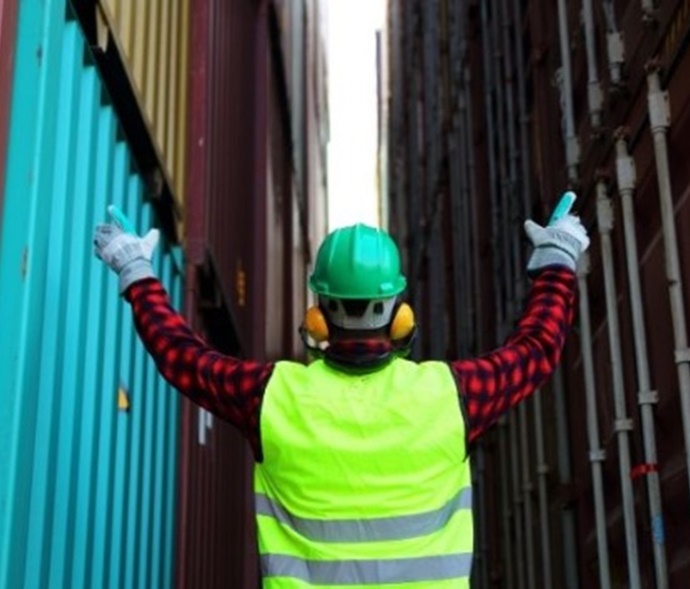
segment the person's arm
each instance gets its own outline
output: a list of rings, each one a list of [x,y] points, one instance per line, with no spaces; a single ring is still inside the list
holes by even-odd
[[[538,389],[554,371],[560,359],[566,336],[574,315],[574,304],[577,285],[575,271],[579,258],[589,245],[589,238],[578,217],[566,213],[572,203],[570,199],[564,212],[554,215],[547,226],[543,227],[529,220],[525,223],[525,230],[534,247],[527,265],[527,271],[533,282],[525,310],[516,327],[503,346],[479,358],[452,362],[451,367],[456,379],[466,418],[469,442],[474,440],[491,426],[507,411]]]
[[[194,402],[235,426],[250,441],[256,456],[260,460],[258,420],[265,387],[274,365],[245,361],[224,355],[212,349],[191,331],[183,317],[174,310],[163,287],[154,274],[150,261],[159,239],[158,230],[152,229],[143,237],[136,236],[126,216],[112,206],[109,211],[116,223],[97,225],[94,236],[94,253],[118,275],[119,291],[132,306],[136,328],[143,342],[164,378]]]
[[[525,311],[515,330],[501,347],[481,357],[451,362],[451,368],[457,380],[468,423],[468,440],[474,440],[498,420],[500,416],[539,388],[553,372],[558,364],[566,337],[574,315],[574,305],[576,289],[576,278],[572,270],[564,267],[553,267],[542,271],[533,282]]]
[[[263,394],[274,365],[242,360],[222,354],[211,348],[190,329],[183,317],[172,308],[167,294],[161,283],[152,277],[133,283],[123,294],[132,307],[134,323],[144,345],[154,360],[160,373],[169,383],[193,402],[232,424],[249,440],[256,456],[260,459],[258,421]]]

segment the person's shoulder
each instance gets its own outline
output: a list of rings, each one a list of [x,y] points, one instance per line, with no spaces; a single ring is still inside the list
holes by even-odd
[[[396,370],[403,372],[407,371],[412,372],[430,372],[434,371],[443,373],[450,371],[450,367],[449,362],[441,360],[423,360],[417,361],[405,358],[397,358],[393,364]]]

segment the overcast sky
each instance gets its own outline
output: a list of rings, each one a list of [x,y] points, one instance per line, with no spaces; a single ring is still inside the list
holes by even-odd
[[[376,147],[377,135],[376,50],[375,31],[383,25],[385,0],[327,0],[329,68],[328,75],[331,124],[331,139],[329,147],[329,225],[331,229],[361,221],[370,224],[378,225],[376,193]]]

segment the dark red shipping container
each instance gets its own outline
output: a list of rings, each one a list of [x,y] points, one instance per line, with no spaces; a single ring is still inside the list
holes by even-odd
[[[285,35],[291,32],[281,27],[278,9],[272,2],[251,0],[198,0],[191,4],[191,79],[187,213],[187,274],[186,313],[196,330],[215,347],[227,353],[261,361],[303,356],[298,328],[307,305],[306,280],[314,242],[323,236],[324,193],[295,174],[297,160],[313,147],[304,127],[294,128],[291,112],[304,108],[317,136],[323,123],[303,100],[296,100],[288,88],[287,68],[291,57],[285,50]],[[253,458],[244,439],[230,427],[189,403],[185,403],[181,454],[180,513],[177,579],[179,587],[257,587],[259,582],[251,487]],[[311,55],[299,62],[308,65],[302,79],[323,84],[323,75],[312,66],[321,56]],[[313,17],[302,34],[314,34],[318,24]],[[324,175],[318,164],[312,174]],[[298,46],[308,47],[303,38]]]

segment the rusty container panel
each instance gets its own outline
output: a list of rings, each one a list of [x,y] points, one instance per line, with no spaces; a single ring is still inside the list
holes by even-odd
[[[267,12],[251,0],[235,0],[226,3],[212,1],[196,3],[192,8],[192,72],[189,174],[188,239],[189,263],[200,267],[213,278],[214,286],[232,319],[238,340],[237,345],[243,355],[262,357],[265,337],[262,318],[265,306],[265,282],[268,157],[269,54]],[[272,236],[282,232],[271,227]]]
[[[199,0],[190,5],[190,80],[187,196],[186,217],[188,290],[186,294],[186,314],[196,332],[221,351],[237,356],[252,356],[257,349],[252,328],[254,320],[261,316],[250,297],[257,287],[255,268],[255,246],[266,233],[257,236],[255,214],[262,218],[266,181],[262,162],[254,167],[255,142],[265,149],[265,64],[259,65],[257,54],[266,55],[266,23],[256,2],[245,0]],[[245,441],[230,426],[185,400],[183,406],[177,572],[177,587],[257,587],[258,581],[251,489],[252,455]]]
[[[8,124],[11,96],[11,83],[14,58],[15,34],[17,18],[17,0],[0,0],[0,224],[2,220],[5,179],[5,168]]]
[[[300,134],[306,150],[312,143],[292,124],[291,109],[301,107],[289,101],[288,57],[282,42],[291,31],[282,27],[273,3],[250,0],[197,0],[190,5],[190,94],[186,215],[187,239],[187,274],[186,313],[196,331],[213,346],[231,355],[262,361],[302,355],[297,330],[305,309],[310,236],[320,234],[310,203],[324,211],[323,192],[315,196],[297,179],[292,134]],[[251,490],[253,457],[245,440],[231,427],[190,403],[184,402],[177,581],[179,587],[257,587],[259,577]],[[322,119],[314,123],[314,135],[323,134]],[[324,178],[322,168],[313,172]]]
[[[282,313],[282,306],[301,309],[304,295],[310,240],[308,228],[312,225],[322,232],[324,213],[311,214],[312,207],[324,211],[323,179],[318,194],[295,175],[295,161],[304,155],[293,150],[292,134],[304,134],[303,128],[292,127],[289,82],[282,49],[280,25],[276,14],[268,4],[263,7],[250,0],[237,0],[221,8],[211,3],[201,22],[209,22],[205,27],[196,23],[203,8],[193,7],[191,123],[189,169],[188,248],[191,262],[202,266],[216,277],[217,287],[232,317],[243,354],[259,358],[289,352],[282,347],[284,338],[292,339],[298,323],[292,312]],[[315,123],[314,136],[323,132],[324,116]],[[279,313],[282,319],[266,319],[265,312]],[[322,179],[324,163],[313,174]],[[196,29],[210,37],[197,37]],[[266,333],[267,323],[272,331]]]
[[[154,144],[161,167],[179,210],[184,210],[187,136],[187,113],[189,85],[189,0],[156,0],[138,3],[127,0],[102,0],[99,4],[100,36],[109,32],[117,47],[132,85],[138,104]]]

